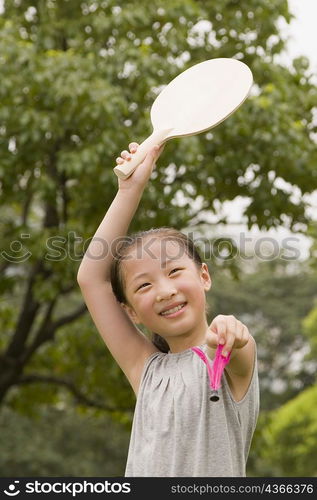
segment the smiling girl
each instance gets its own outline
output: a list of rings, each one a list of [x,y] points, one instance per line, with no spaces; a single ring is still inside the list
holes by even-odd
[[[219,315],[208,325],[206,315],[206,292],[212,287],[208,267],[202,260],[193,242],[188,236],[173,228],[165,227],[152,229],[127,236],[128,229],[155,164],[163,149],[155,146],[130,177],[124,180],[118,179],[118,192],[93,238],[80,265],[77,278],[85,301],[95,324],[111,353],[127,377],[136,396],[136,403],[125,476],[195,477],[245,476],[247,459],[259,411],[259,392],[255,341],[245,325],[232,316]],[[230,360],[225,369],[217,403],[211,403],[207,368],[192,348],[198,345],[212,362],[218,344],[223,344],[222,356],[230,355]],[[116,163],[128,160],[138,147],[137,143],[130,143],[130,153],[124,150]],[[152,334],[151,340],[138,327],[143,324]],[[106,255],[100,258],[100,251],[107,249]]]

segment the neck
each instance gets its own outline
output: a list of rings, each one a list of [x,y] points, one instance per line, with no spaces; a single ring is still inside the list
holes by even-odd
[[[178,353],[195,346],[207,343],[206,342],[206,335],[208,328],[208,324],[206,318],[202,322],[200,326],[196,328],[194,332],[187,332],[186,334],[166,339],[168,343],[171,353]]]

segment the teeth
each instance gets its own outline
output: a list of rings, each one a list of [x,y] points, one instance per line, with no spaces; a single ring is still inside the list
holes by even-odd
[[[171,314],[181,309],[185,304],[182,304],[166,311],[162,312],[161,315],[166,315]]]

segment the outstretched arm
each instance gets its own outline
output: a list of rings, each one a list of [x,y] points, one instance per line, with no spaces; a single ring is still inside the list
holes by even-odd
[[[208,356],[213,359],[215,350],[219,343],[223,345],[222,355],[227,356],[230,351],[231,353],[230,361],[224,370],[228,373],[229,384],[236,400],[242,399],[248,387],[252,377],[255,353],[255,341],[249,332],[247,327],[233,316],[218,315],[212,322],[209,327],[206,337],[207,349]]]

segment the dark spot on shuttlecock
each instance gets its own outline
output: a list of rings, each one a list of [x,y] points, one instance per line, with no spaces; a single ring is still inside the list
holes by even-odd
[[[210,401],[217,402],[219,399],[218,391],[212,391],[210,398]]]

